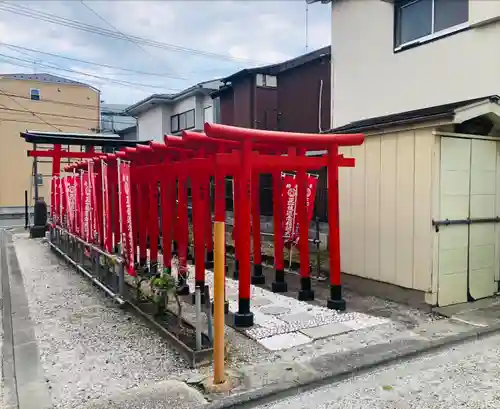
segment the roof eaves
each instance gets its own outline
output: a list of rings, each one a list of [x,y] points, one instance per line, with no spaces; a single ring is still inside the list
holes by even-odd
[[[357,126],[355,122],[336,128],[325,131],[325,133],[350,133],[372,131],[383,129],[391,127],[400,126],[404,125],[425,122],[435,120],[452,119],[454,115],[453,111],[447,112],[424,116],[403,119],[385,122],[362,125],[362,124]]]
[[[220,96],[224,93],[231,90],[233,88],[231,84],[224,84],[226,85],[222,85],[219,89],[214,91],[209,94],[210,95],[212,99],[214,99]]]
[[[243,69],[234,73],[229,76],[222,79],[223,82],[230,82],[250,75],[259,74],[276,75],[280,73],[297,67],[320,58],[331,55],[331,46],[326,46],[324,47],[288,60],[281,62],[253,68]]]
[[[153,94],[148,97],[130,106],[123,111],[124,113],[132,116],[142,112],[142,108],[144,108],[147,104],[152,103],[166,103],[172,100],[173,96],[169,94]]]

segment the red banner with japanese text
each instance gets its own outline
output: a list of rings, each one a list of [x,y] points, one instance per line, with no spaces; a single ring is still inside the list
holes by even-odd
[[[121,161],[118,161],[119,185],[118,183],[119,193],[119,206],[121,234],[121,243],[122,255],[125,261],[125,265],[127,273],[132,276],[136,275],[134,267],[134,245],[132,225],[131,191],[130,167],[130,163]]]
[[[52,190],[51,199],[51,210],[52,226],[55,227],[55,225],[59,224],[59,179],[57,176],[53,176],[51,182],[51,192]]]
[[[110,216],[110,206],[108,184],[108,174],[107,163],[103,160],[101,160],[101,166],[102,188],[102,197],[103,209],[102,213],[103,217],[103,233],[102,231],[104,247],[106,251],[111,252],[112,250],[112,242],[110,232],[111,232],[110,223],[111,223]]]
[[[306,199],[307,207],[308,222],[310,226],[314,213],[314,207],[316,195],[317,188],[318,176],[316,175],[308,174],[307,195]]]
[[[72,195],[73,187],[73,176],[67,176],[63,178],[64,184],[64,193],[65,211],[66,227],[68,231],[73,232],[73,199]]]
[[[85,203],[86,193],[84,192],[85,188],[84,177],[85,172],[80,170],[79,193],[79,205],[78,209],[79,215],[79,234],[82,239],[86,238],[85,237]]]
[[[285,243],[292,243],[297,244],[299,239],[299,225],[297,215],[297,180],[295,175],[282,174],[283,183],[282,184],[282,195],[283,211],[282,215],[283,227],[283,234]],[[318,176],[314,175],[308,174],[307,181],[307,190],[306,203],[308,220],[308,224],[311,223],[314,212],[314,205],[317,187]]]
[[[295,175],[286,174],[282,174],[282,203],[283,209],[282,213],[283,233],[285,243],[295,241],[298,236],[298,231],[296,231],[296,217],[297,195],[297,183]]]
[[[73,179],[73,193],[74,199],[73,220],[73,224],[74,234],[81,235],[81,226],[80,222],[81,218],[80,211],[81,207],[80,202],[81,204],[81,191],[80,184],[81,178],[79,174],[74,174]]]
[[[60,177],[59,185],[60,187],[60,225],[65,228],[67,227],[66,207],[66,192],[65,177]]]
[[[81,178],[81,195],[82,217],[82,237],[85,242],[90,242],[91,236],[91,211],[90,188],[89,175],[87,172],[83,172]]]
[[[94,163],[91,159],[88,163],[89,186],[90,192],[90,224],[91,242],[98,243],[97,218],[97,205],[96,178],[96,174],[94,170]]]

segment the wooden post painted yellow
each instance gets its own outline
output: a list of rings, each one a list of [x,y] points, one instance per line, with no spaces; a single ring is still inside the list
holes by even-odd
[[[215,222],[214,225],[214,361],[214,384],[220,384],[224,382],[224,332],[225,318],[224,313],[225,291],[225,226],[225,222]]]

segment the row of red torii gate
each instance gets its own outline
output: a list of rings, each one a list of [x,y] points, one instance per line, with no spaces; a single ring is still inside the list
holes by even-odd
[[[118,252],[125,262],[128,275],[158,275],[158,259],[161,252],[165,274],[170,274],[172,256],[178,256],[178,294],[189,295],[186,275],[189,239],[188,184],[191,191],[195,283],[202,291],[205,287],[205,269],[213,267],[214,254],[212,220],[223,223],[226,218],[226,177],[233,178],[235,256],[238,275],[238,310],[234,317],[235,325],[241,327],[253,326],[253,314],[251,310],[251,284],[265,284],[262,268],[259,194],[259,175],[271,173],[273,182],[274,265],[275,275],[271,288],[275,292],[287,292],[284,262],[284,246],[292,231],[296,231],[300,257],[300,287],[298,298],[304,301],[315,299],[311,285],[309,245],[308,172],[327,167],[328,187],[328,203],[330,294],[327,304],[329,309],[345,310],[346,306],[341,291],[338,180],[339,167],[354,167],[354,159],[339,154],[339,146],[361,145],[364,141],[363,134],[305,134],[251,129],[206,123],[203,133],[184,131],[181,137],[166,135],[163,143],[155,142],[123,148],[113,154],[84,153],[74,154],[62,150],[60,145],[42,155],[53,159],[51,202],[52,225],[64,229],[111,254]],[[285,198],[282,194],[282,174],[295,171],[294,208],[292,223],[287,219]],[[87,158],[64,168],[64,175],[60,174],[60,157]],[[306,156],[307,151],[325,152],[317,156]],[[216,185],[211,196],[211,181]],[[37,152],[30,152],[30,156],[37,156]]]

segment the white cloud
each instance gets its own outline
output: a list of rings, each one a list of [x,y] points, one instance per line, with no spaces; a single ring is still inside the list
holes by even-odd
[[[162,73],[162,76],[136,74],[63,59],[23,50],[16,50],[0,45],[0,72],[34,72],[34,61],[51,66],[50,69],[39,65],[36,69],[91,84],[101,89],[105,102],[131,104],[152,93],[171,92],[175,89],[183,89],[197,82],[223,76],[244,68],[266,63],[273,63],[302,54],[305,50],[305,0],[172,1],[86,1],[87,5],[123,33],[169,44],[161,48],[135,44],[131,41],[103,36],[0,10],[0,41],[10,44],[73,58],[145,72]],[[113,31],[113,29],[78,1],[11,1],[4,4],[52,14]],[[329,6],[314,4],[309,7],[309,51],[330,43],[330,17]],[[102,79],[56,69],[53,65],[106,78]],[[202,53],[224,54],[228,58],[213,58]],[[120,80],[143,85],[119,84]],[[21,60],[5,59],[6,55]],[[174,51],[175,45],[182,50]],[[204,51],[198,53],[188,49]]]

